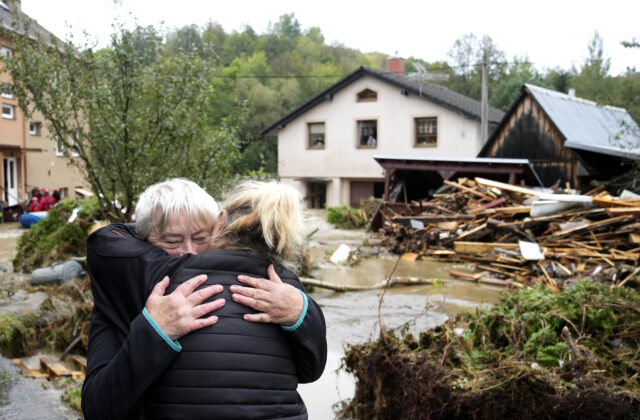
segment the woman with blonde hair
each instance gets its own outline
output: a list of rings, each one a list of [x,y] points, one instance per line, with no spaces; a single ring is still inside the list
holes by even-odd
[[[299,261],[303,239],[302,224],[302,200],[297,190],[277,182],[246,181],[235,188],[225,201],[213,245],[214,249],[192,256],[175,271],[167,292],[169,293],[196,274],[205,273],[209,276],[204,285],[219,284],[224,288],[220,295],[228,302],[216,312],[218,321],[215,325],[194,331],[180,339],[182,351],[172,364],[157,380],[144,399],[143,418],[276,418],[307,419],[306,407],[296,390],[298,383],[316,380],[322,373],[326,360],[326,342],[324,318],[318,305],[307,296],[301,283],[291,268]],[[275,270],[279,278],[274,281],[264,280],[269,270]],[[247,313],[247,307],[254,309]]]
[[[165,252],[142,265],[134,259],[105,258],[98,252],[88,252],[90,267],[127,266],[146,279],[149,269],[157,273],[156,266],[171,265],[170,280],[166,277],[146,287],[154,289],[143,299],[137,298],[137,313],[141,312],[156,333],[146,331],[149,343],[136,348],[128,347],[117,364],[111,360],[119,342],[106,338],[113,349],[94,363],[103,367],[102,386],[95,389],[88,406],[92,418],[108,418],[113,415],[130,418],[273,418],[304,419],[308,417],[306,408],[297,390],[298,383],[312,382],[320,377],[325,367],[327,350],[325,321],[320,307],[305,293],[304,288],[292,269],[299,260],[303,238],[302,223],[302,200],[297,190],[277,182],[246,181],[241,183],[228,195],[214,230],[212,248],[197,255],[185,254],[176,259]],[[192,309],[204,327],[191,328],[188,335],[174,334],[159,327],[164,313],[156,303],[174,296],[182,289],[187,299],[195,288],[193,295],[203,294]],[[127,294],[124,282],[118,282],[119,290],[111,296]],[[127,241],[139,241],[120,230],[118,238]],[[171,243],[157,242],[156,246],[171,253]],[[136,314],[128,303],[129,318]],[[119,391],[124,385],[130,390],[128,394]],[[111,335],[106,329],[96,335]],[[169,221],[178,225],[181,221],[174,218]],[[119,307],[115,304],[109,307],[119,312]],[[215,306],[214,316],[207,314]],[[125,403],[128,409],[116,409]],[[196,276],[204,279],[194,283]]]

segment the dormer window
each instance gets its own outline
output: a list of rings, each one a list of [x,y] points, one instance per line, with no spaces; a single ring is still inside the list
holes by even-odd
[[[377,101],[377,92],[367,88],[357,93],[357,102],[368,102]]]

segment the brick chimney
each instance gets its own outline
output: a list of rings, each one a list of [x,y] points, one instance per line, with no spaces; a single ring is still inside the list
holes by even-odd
[[[401,57],[389,57],[388,60],[388,72],[399,74],[401,75],[405,75],[405,59]]]

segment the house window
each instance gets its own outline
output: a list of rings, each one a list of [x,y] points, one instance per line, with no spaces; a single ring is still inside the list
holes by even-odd
[[[377,101],[377,92],[367,88],[357,93],[357,102],[364,102]]]
[[[427,117],[423,118],[415,118],[415,146],[433,147],[437,146],[437,117]]]
[[[72,148],[71,147],[72,153],[70,154],[74,157],[78,157],[79,155],[78,151],[79,149],[78,145],[79,145],[80,130],[78,128],[74,133],[73,137]]]
[[[13,95],[11,89],[11,85],[7,83],[3,83],[2,86],[0,95],[5,98],[13,98]]]
[[[12,51],[10,48],[2,46],[1,48],[0,46],[0,57],[6,58],[7,57],[12,57]]]
[[[366,147],[373,148],[377,146],[378,139],[377,126],[377,120],[362,120],[357,122],[358,128],[359,144],[358,142],[359,147]]]
[[[30,122],[29,127],[29,134],[35,136],[40,136],[41,134],[41,123],[39,122]]]
[[[63,143],[61,139],[57,138],[55,142],[55,150],[56,156],[64,156],[64,150],[65,148]]]
[[[6,104],[2,104],[2,117],[8,119],[13,119],[14,117],[14,107],[11,105]]]
[[[324,148],[325,144],[325,125],[322,121],[321,123],[308,123],[308,148]]]

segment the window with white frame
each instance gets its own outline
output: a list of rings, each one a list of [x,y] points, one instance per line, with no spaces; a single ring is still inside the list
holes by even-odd
[[[75,157],[79,156],[78,149],[79,151],[79,145],[80,131],[81,130],[77,129],[74,134],[72,143],[71,154],[74,158]]]
[[[0,57],[6,58],[8,57],[12,57],[12,51],[10,48],[3,46],[1,47],[0,48]]]
[[[320,122],[316,123],[308,123],[308,147],[314,149],[321,149],[325,147],[325,126],[324,122]]]
[[[422,118],[415,118],[415,146],[426,147],[433,147],[437,146],[437,117],[424,117]]]
[[[64,144],[61,139],[57,138],[56,137],[55,146],[55,150],[56,156],[64,156],[64,152],[65,150]]]
[[[2,104],[2,117],[8,119],[13,119],[14,117],[14,106],[12,105],[6,104]]]
[[[33,122],[33,121],[29,123],[29,134],[35,136],[40,136],[41,134],[41,123],[39,122]]]
[[[2,97],[7,98],[13,98],[12,90],[11,89],[11,85],[8,83],[3,83],[1,89],[0,93]]]

